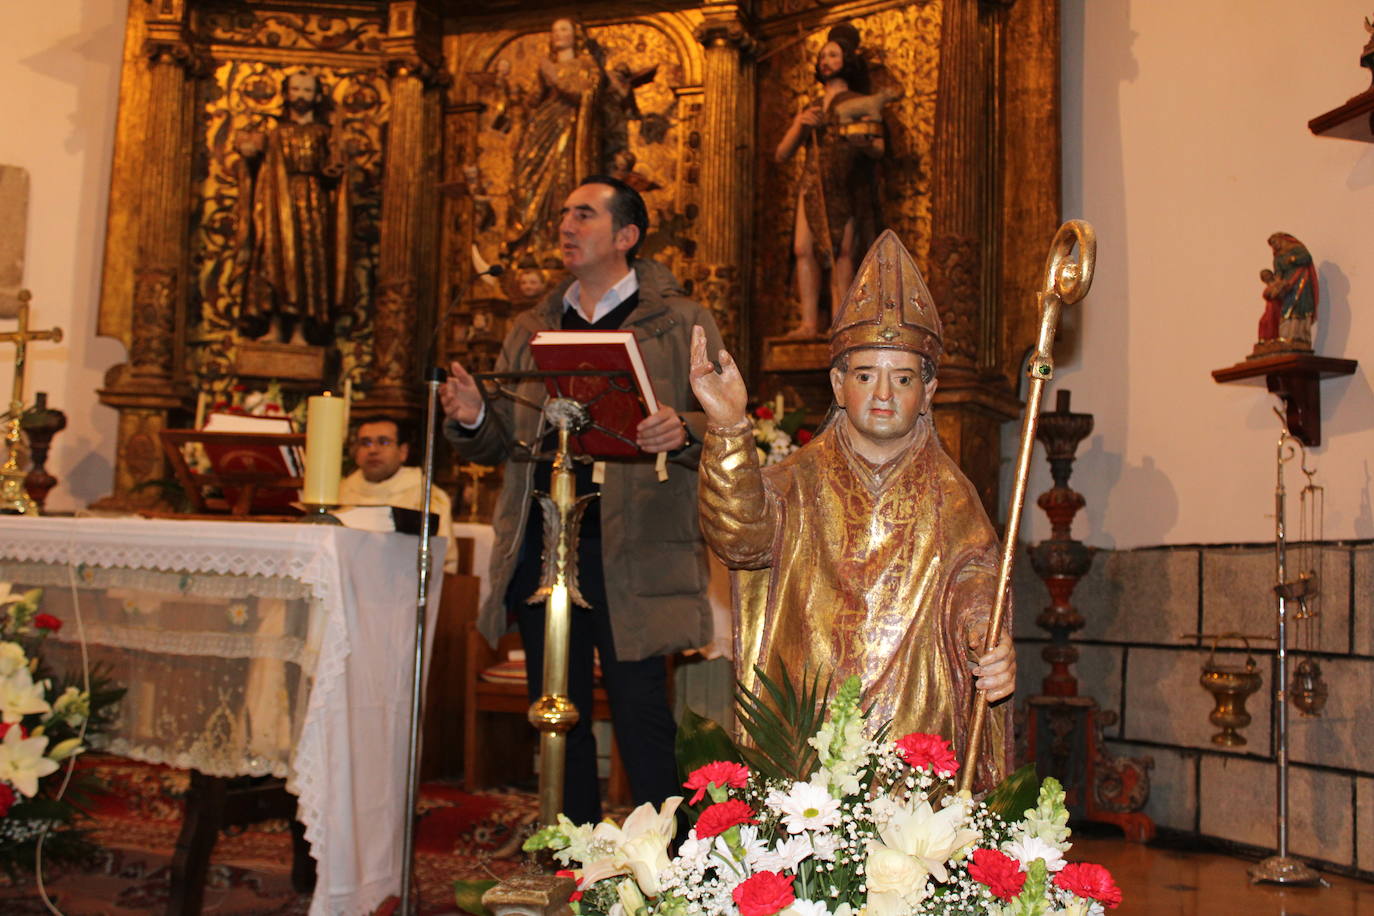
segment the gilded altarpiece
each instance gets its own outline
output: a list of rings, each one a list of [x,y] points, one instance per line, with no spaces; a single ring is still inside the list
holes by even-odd
[[[650,230],[639,255],[663,262],[711,309],[726,333],[736,328],[740,303],[701,295],[697,285],[703,274],[700,239],[706,219],[701,200],[703,91],[702,78],[703,47],[693,34],[702,17],[691,11],[595,18],[583,7],[573,57],[550,81],[539,72],[550,69],[551,29],[569,12],[554,8],[535,16],[503,17],[501,28],[487,28],[480,18],[446,40],[445,54],[455,86],[446,117],[443,299],[449,303],[445,334],[451,356],[483,369],[492,364],[510,316],[531,305],[563,278],[556,233],[560,201],[570,186],[539,182],[535,166],[551,171],[560,149],[582,174],[603,173],[623,179],[642,192],[650,214]],[[499,278],[482,275],[492,263],[502,265]],[[581,90],[581,106],[566,99]],[[586,143],[585,156],[571,148]]]
[[[751,377],[751,390],[771,393],[802,378],[764,372],[764,340],[786,333],[797,319],[791,248],[801,161],[774,162],[774,149],[796,113],[820,94],[813,67],[830,28],[847,21],[858,30],[875,90],[892,90],[880,113],[886,145],[880,164],[883,222],[896,230],[921,264],[945,321],[947,353],[936,403],[939,433],[994,508],[1001,424],[1018,412],[1017,379],[1035,331],[1034,291],[1059,214],[1058,0],[884,0],[570,4],[424,0],[161,0],[130,5],[98,331],[126,343],[130,360],[110,370],[100,400],[121,411],[114,503],[128,505],[139,484],[164,475],[156,442],[160,428],[189,425],[200,392],[215,400],[263,383],[239,377],[244,276],[241,211],[245,170],[239,137],[264,132],[283,112],[284,76],[304,69],[315,76],[328,101],[321,109],[349,196],[349,294],[335,308],[317,387],[352,385],[363,406],[419,415],[419,368],[432,357],[456,357],[478,370],[491,365],[508,320],[562,278],[550,216],[558,208],[549,168],[615,174],[643,190],[652,219],[643,254],[662,260],[712,313]],[[544,86],[563,79],[585,89],[577,125],[549,105]],[[551,64],[560,20],[576,15],[574,54]],[[811,369],[814,392],[813,414],[825,410],[823,366]]]

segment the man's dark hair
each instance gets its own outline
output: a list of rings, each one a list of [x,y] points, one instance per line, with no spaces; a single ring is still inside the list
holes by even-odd
[[[929,384],[935,377],[938,369],[936,362],[924,353],[917,353],[921,361],[921,375],[924,384]],[[832,364],[832,368],[839,369],[842,373],[848,371],[850,357],[853,351],[851,350],[840,355]]]
[[[632,264],[647,235],[649,221],[646,204],[639,192],[622,180],[607,175],[592,175],[584,178],[579,185],[600,184],[611,188],[613,193],[609,206],[613,230],[617,231],[626,226],[633,225],[639,228],[639,237],[635,244],[626,254],[627,264]]]
[[[412,431],[409,423],[389,415],[375,414],[357,418],[354,422],[353,435],[355,440],[359,431],[364,425],[379,423],[390,423],[396,428],[396,439],[397,445],[411,445],[411,439]]]

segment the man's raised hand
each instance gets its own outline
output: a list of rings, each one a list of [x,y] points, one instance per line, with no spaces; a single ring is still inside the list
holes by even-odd
[[[482,391],[476,381],[458,362],[451,362],[449,378],[440,389],[440,399],[446,416],[464,425],[473,426],[481,416],[483,403]]]
[[[719,351],[720,372],[716,371],[706,353],[706,336],[702,327],[694,326],[692,334],[691,348],[690,383],[694,394],[707,416],[708,424],[719,429],[735,427],[747,421],[747,389],[735,362],[725,349]]]

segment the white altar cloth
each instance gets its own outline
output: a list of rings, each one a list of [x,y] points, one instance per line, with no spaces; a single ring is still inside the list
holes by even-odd
[[[317,866],[318,880],[310,911],[312,916],[366,914],[399,889],[417,572],[415,537],[357,531],[335,526],[128,519],[0,518],[0,581],[46,588],[43,609],[65,620],[60,640],[80,639],[70,591],[74,584],[87,641],[93,648],[128,643],[130,655],[178,658],[185,692],[195,691],[203,668],[230,656],[242,673],[249,711],[220,728],[221,735],[242,736],[249,746],[198,760],[195,748],[179,750],[175,760],[156,748],[160,702],[176,703],[175,691],[161,690],[144,708],[126,703],[110,747],[138,759],[195,766],[215,776],[285,774]],[[433,562],[426,633],[433,634],[442,577],[442,549]],[[223,622],[221,633],[187,632],[187,620]],[[168,628],[148,625],[166,607]]]

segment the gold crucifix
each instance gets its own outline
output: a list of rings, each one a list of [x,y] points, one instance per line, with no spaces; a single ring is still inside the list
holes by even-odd
[[[7,460],[0,468],[0,514],[38,515],[38,507],[25,491],[23,464],[27,456],[22,442],[21,421],[23,411],[24,375],[28,342],[42,340],[58,343],[62,340],[62,329],[55,327],[50,330],[30,331],[28,327],[30,293],[27,289],[18,291],[18,326],[15,331],[0,333],[0,343],[12,343],[16,346],[15,372],[9,411],[7,415],[5,439],[8,452]]]

